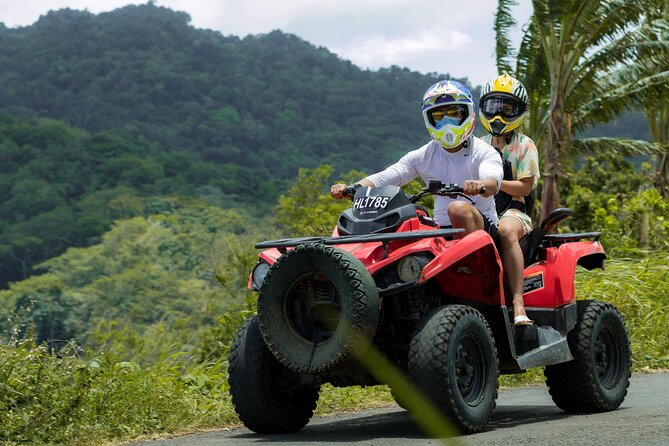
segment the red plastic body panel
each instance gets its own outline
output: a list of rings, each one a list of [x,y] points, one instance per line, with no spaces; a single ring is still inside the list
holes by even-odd
[[[348,251],[361,261],[372,275],[383,268],[410,254],[429,252],[436,257],[424,267],[419,283],[435,278],[442,286],[447,294],[467,300],[490,304],[503,305],[502,272],[501,262],[492,238],[485,231],[476,231],[458,240],[447,240],[440,237],[388,242],[387,247],[381,242],[361,243],[334,245],[340,249]],[[423,230],[434,230],[434,227],[421,224],[418,218],[412,218],[401,225],[396,232]],[[281,254],[277,248],[271,248],[261,252],[260,258],[272,265]],[[339,236],[336,227],[332,236]]]
[[[386,247],[382,242],[372,242],[334,245],[340,249],[348,251],[361,261],[372,275],[381,269],[410,254],[429,252],[435,257],[424,267],[419,283],[432,279],[436,280],[447,295],[482,304],[503,306],[512,302],[505,302],[503,287],[503,269],[499,254],[491,237],[485,231],[476,231],[460,239],[448,240],[440,237],[388,242]],[[593,254],[604,254],[603,248],[599,242],[567,242],[557,247],[546,249],[545,259],[528,267],[523,276],[538,279],[535,289],[524,294],[526,307],[555,308],[574,301],[575,296],[574,283],[575,269],[581,257]],[[436,228],[421,224],[417,217],[404,222],[396,232],[423,230],[432,230]],[[282,254],[276,247],[261,252],[260,258],[272,265]],[[332,235],[339,236],[336,227]]]
[[[525,293],[524,298],[525,307],[550,308],[555,308],[573,302],[575,298],[574,276],[578,260],[585,256],[595,254],[605,254],[602,245],[596,241],[588,242],[572,242],[563,244],[558,247],[546,248],[546,259],[530,266],[525,271],[525,277],[537,274],[543,274],[544,287]]]

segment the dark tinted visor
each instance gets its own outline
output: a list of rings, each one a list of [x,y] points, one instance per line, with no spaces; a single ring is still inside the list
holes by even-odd
[[[485,98],[481,106],[481,112],[489,118],[499,115],[506,119],[513,119],[521,115],[525,112],[525,105],[518,100],[510,96],[491,95]]]

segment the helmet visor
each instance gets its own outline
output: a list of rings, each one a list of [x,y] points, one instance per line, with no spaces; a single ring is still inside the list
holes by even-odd
[[[439,129],[448,124],[459,126],[468,118],[468,109],[466,105],[452,104],[447,106],[436,107],[428,111],[428,119],[431,125],[436,128]]]
[[[505,119],[513,119],[518,117],[525,112],[525,105],[517,99],[509,96],[490,96],[484,99],[481,109],[481,111],[486,117],[491,118],[498,115],[503,117]]]

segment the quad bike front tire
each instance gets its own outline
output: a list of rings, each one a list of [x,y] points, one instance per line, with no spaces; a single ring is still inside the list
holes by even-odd
[[[272,355],[265,345],[259,330],[257,316],[254,316],[243,324],[234,338],[229,357],[229,382],[233,405],[240,419],[246,427],[255,432],[263,434],[280,434],[297,432],[305,426],[313,415],[319,395],[319,387],[300,387],[285,379],[286,374],[290,374]]]
[[[577,301],[577,323],[574,329],[568,333],[568,341],[574,360],[546,367],[544,372],[550,395],[557,406],[567,412],[600,412],[613,410],[619,407],[627,393],[631,375],[631,350],[627,330],[619,311],[611,304],[595,300]]]
[[[410,344],[408,376],[426,398],[432,401],[462,432],[467,434],[481,432],[489,422],[496,404],[498,393],[498,364],[497,353],[490,327],[482,314],[474,308],[463,305],[450,305],[437,309],[425,316]]]
[[[379,323],[380,301],[376,284],[363,264],[349,252],[321,244],[315,243],[300,246],[282,255],[271,267],[262,285],[258,301],[258,311],[260,330],[269,349],[280,362],[295,372],[312,374],[328,372],[342,366],[353,357],[353,353],[362,354],[371,343]]]

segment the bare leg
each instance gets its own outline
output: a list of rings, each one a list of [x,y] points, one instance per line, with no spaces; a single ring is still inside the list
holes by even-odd
[[[518,242],[524,234],[521,222],[517,219],[513,217],[505,217],[500,220],[498,235],[502,250],[502,261],[509,288],[513,298],[513,302],[514,316],[526,315],[523,298],[523,255]]]
[[[461,228],[465,229],[465,235],[477,230],[484,228],[483,216],[481,214],[476,208],[468,203],[461,201],[453,201],[448,208],[448,214],[451,221],[451,225],[455,228]]]

